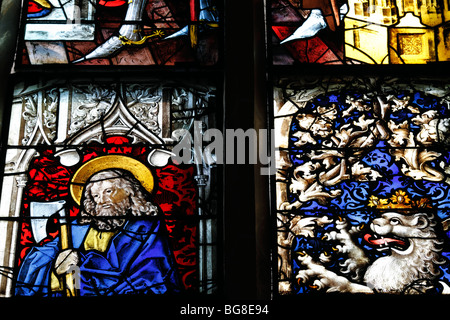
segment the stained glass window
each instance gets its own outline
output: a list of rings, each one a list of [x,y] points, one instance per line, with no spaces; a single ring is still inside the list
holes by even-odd
[[[217,102],[222,52],[221,4],[214,0],[23,0],[13,68],[8,82],[9,96],[3,116],[3,140],[0,161],[5,164],[1,182],[0,217],[0,259],[2,263],[0,277],[0,297],[24,296],[53,297],[176,294],[212,294],[217,292],[217,231],[218,215],[217,167],[213,161],[204,159],[202,146],[189,152],[174,148],[197,133],[216,127],[216,113],[221,107]],[[8,1],[5,11],[19,13],[16,5]],[[14,38],[14,28],[5,38]]]
[[[278,259],[276,292],[280,294],[297,294],[323,292],[413,294],[424,293],[450,293],[449,228],[450,211],[449,162],[450,112],[448,79],[433,77],[396,78],[388,76],[366,77],[352,75],[336,77],[279,77],[274,88],[274,126],[278,150],[276,154],[277,173],[276,178],[277,253]]]
[[[270,10],[269,21],[274,65],[290,65],[298,63],[333,64],[421,64],[449,60],[450,54],[448,48],[450,43],[448,22],[450,18],[450,10],[448,1],[356,0],[306,0],[302,1],[292,0],[268,0]]]
[[[193,130],[194,120],[206,128],[214,125],[216,87],[199,81],[194,85],[181,81],[141,80],[112,82],[80,79],[68,81],[51,79],[36,82],[23,81],[16,83],[11,110],[0,208],[1,216],[0,222],[3,268],[0,279],[6,296],[96,296],[128,294],[152,294],[190,292],[210,293],[216,291],[215,250],[217,196],[215,186],[215,167],[202,163],[178,163],[173,161],[171,151],[183,134]]]
[[[68,1],[50,0],[28,0],[23,35],[17,65],[69,64],[74,65],[181,65],[188,64],[206,66],[215,65],[219,58],[218,52],[219,42],[219,11],[214,0],[187,1],[183,0],[168,1],[162,0],[155,1],[139,0],[130,1],[118,0],[72,0]]]
[[[217,293],[220,288],[223,296],[247,298],[331,292],[413,294],[417,293],[450,294],[449,197],[449,141],[450,105],[448,78],[441,75],[449,60],[449,1],[351,0],[264,0],[235,4],[229,1],[205,0],[22,0],[22,16],[11,84],[11,93],[2,123],[5,127],[0,156],[5,165],[1,183],[0,222],[0,296],[91,296],[138,294]],[[249,153],[270,142],[263,132],[245,131],[270,127],[274,141],[275,174],[269,177],[259,175],[261,165],[270,176],[273,162],[255,164],[253,155],[227,153],[223,145],[224,173],[198,154],[205,150],[186,146],[182,153],[193,155],[185,162],[174,156],[176,146],[189,135],[200,141],[209,127],[244,133],[243,145],[250,145]],[[250,134],[259,142],[252,144]]]

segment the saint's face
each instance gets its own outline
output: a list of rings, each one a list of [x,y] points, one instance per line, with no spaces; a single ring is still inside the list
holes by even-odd
[[[103,209],[109,208],[113,205],[119,204],[129,197],[129,193],[123,189],[117,187],[113,184],[111,180],[103,180],[105,181],[94,182],[91,189],[91,195],[93,199],[97,206]]]

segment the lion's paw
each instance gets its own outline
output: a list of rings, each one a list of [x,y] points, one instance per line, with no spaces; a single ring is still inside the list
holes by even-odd
[[[309,276],[307,274],[306,270],[299,270],[296,276],[297,281],[299,284],[303,284],[307,282],[309,280]]]

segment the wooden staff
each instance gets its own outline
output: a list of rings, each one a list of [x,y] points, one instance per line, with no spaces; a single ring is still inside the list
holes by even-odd
[[[66,219],[66,217],[65,217],[61,219],[60,231],[61,249],[63,250],[70,249],[72,246],[70,239],[71,239],[70,234],[70,225]],[[75,297],[78,295],[77,290],[74,285],[74,280],[72,272],[70,272],[65,274],[65,288],[67,297]]]

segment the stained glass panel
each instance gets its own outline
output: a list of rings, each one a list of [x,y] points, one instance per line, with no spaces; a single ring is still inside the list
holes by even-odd
[[[277,235],[278,266],[276,270],[278,294],[298,294],[318,292],[381,293],[409,294],[426,293],[449,293],[450,275],[449,247],[450,195],[449,175],[450,139],[450,93],[447,79],[428,78],[402,79],[388,77],[368,78],[352,76],[337,78],[280,78],[274,89],[274,123],[277,150],[276,155],[277,170],[276,181]]]
[[[53,80],[36,83],[20,82],[15,86],[7,144],[2,193],[0,225],[2,245],[7,249],[0,253],[5,264],[0,279],[5,296],[95,296],[125,294],[153,294],[189,292],[213,293],[216,288],[216,275],[215,264],[216,210],[215,167],[205,163],[179,163],[172,160],[172,149],[184,133],[193,130],[194,120],[207,128],[215,125],[215,87],[197,82],[196,86],[182,82],[144,81],[140,82],[68,81]]]
[[[150,1],[144,0],[125,1],[121,0],[72,0],[68,1],[50,0],[28,0],[24,2],[27,6],[23,38],[21,44],[21,56],[17,64],[26,65],[59,64],[84,65],[179,65],[188,64],[206,66],[214,65],[218,62],[219,12],[214,0],[195,0],[191,1],[167,0]]]
[[[450,53],[448,49],[450,44],[449,31],[450,10],[448,1],[413,1],[391,0],[386,1],[370,0],[306,0],[302,1],[292,0],[269,0],[268,4],[270,14],[268,18],[272,45],[273,63],[277,65],[290,65],[298,63],[331,64],[420,64],[450,60]]]

